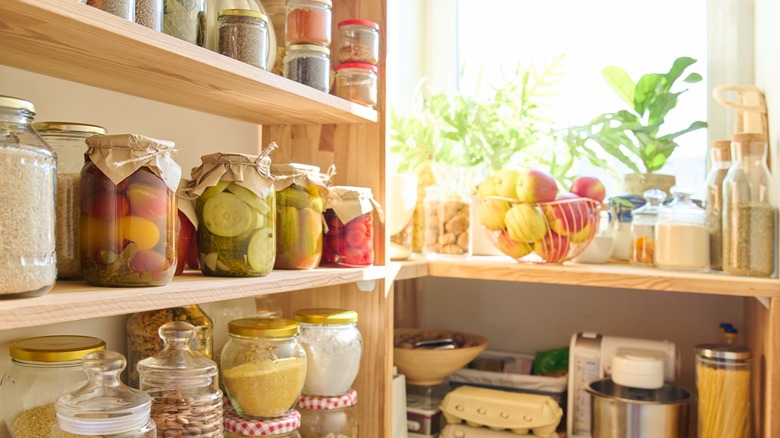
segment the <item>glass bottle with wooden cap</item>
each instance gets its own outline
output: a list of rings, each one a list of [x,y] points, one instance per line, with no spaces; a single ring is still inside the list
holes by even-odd
[[[710,270],[722,271],[723,242],[722,227],[723,201],[723,182],[731,164],[731,158],[730,141],[726,140],[713,141],[710,150],[710,170],[706,179],[707,195],[706,194],[705,206],[710,222]]]

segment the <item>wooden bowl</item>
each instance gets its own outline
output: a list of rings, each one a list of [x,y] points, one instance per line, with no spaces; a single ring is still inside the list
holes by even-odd
[[[421,332],[432,333],[437,335],[458,333],[464,336],[471,346],[445,350],[394,348],[394,364],[398,369],[399,373],[405,375],[407,383],[420,386],[432,386],[442,383],[449,375],[465,366],[485,349],[488,344],[487,339],[481,336],[452,330],[430,330],[413,328],[415,329],[395,329],[394,337],[405,334],[416,334]]]

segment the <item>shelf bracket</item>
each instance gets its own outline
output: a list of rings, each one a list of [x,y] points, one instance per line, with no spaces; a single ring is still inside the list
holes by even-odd
[[[759,296],[754,297],[768,310],[770,307],[770,299],[769,297]]]

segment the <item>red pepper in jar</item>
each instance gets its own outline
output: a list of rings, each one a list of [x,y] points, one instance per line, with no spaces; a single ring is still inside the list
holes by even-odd
[[[321,44],[327,46],[331,43],[331,0],[294,0],[289,2],[287,14],[287,19],[286,34],[287,44],[312,43]]]

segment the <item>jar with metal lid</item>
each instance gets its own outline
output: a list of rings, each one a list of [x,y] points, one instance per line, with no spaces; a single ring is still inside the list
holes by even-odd
[[[246,418],[238,415],[228,399],[225,402],[224,421],[225,429],[224,438],[237,438],[259,436],[270,436],[276,438],[300,438],[299,429],[301,422],[301,415],[297,410],[292,410],[285,416],[281,418],[268,420],[255,420]]]
[[[48,437],[52,427],[56,421],[54,405],[58,398],[82,386],[88,379],[82,368],[81,363],[82,357],[91,352],[105,349],[105,342],[101,339],[85,336],[59,335],[28,338],[15,341],[9,347],[11,362],[7,370],[0,379],[0,395],[3,417],[12,437]]]
[[[375,107],[377,104],[377,67],[371,64],[359,62],[348,62],[343,63],[336,67],[335,86],[336,95],[342,98],[364,106]]]
[[[359,371],[362,352],[362,337],[357,327],[358,313],[352,310],[319,308],[302,309],[295,312],[294,318],[300,325],[300,341],[306,351],[307,361],[307,371],[303,394],[325,397],[342,396],[350,391]]]
[[[287,47],[284,63],[284,76],[289,79],[328,93],[330,87],[330,60],[329,56],[330,52],[327,47],[311,44],[294,44]]]
[[[119,353],[111,351],[98,351],[87,354],[82,360],[82,366],[88,377],[87,385],[59,398],[55,404],[57,422],[51,431],[51,438],[153,438],[157,436],[155,423],[150,417],[152,400],[148,394],[128,387],[120,382],[120,375],[126,365],[125,358]]]
[[[373,213],[375,209],[381,221],[383,218],[383,212],[380,205],[373,199],[371,188],[340,186],[332,186],[326,199],[324,216],[326,223],[326,232],[323,242],[323,256],[321,265],[335,267],[362,267],[371,266],[374,262],[373,231]]]
[[[33,127],[57,155],[56,218],[56,225],[55,229],[57,274],[57,279],[81,279],[81,269],[79,247],[80,193],[79,189],[80,172],[84,162],[84,154],[87,149],[86,138],[95,135],[102,135],[107,134],[105,128],[89,124],[66,122],[36,122]]]
[[[629,260],[633,264],[650,266],[654,265],[655,234],[655,228],[658,217],[658,209],[663,203],[666,198],[666,194],[662,190],[656,189],[651,189],[644,192],[645,205],[631,212],[631,221],[630,225],[631,239],[631,252]]]
[[[86,0],[86,4],[104,11],[111,14],[130,21],[134,21],[136,12],[135,13],[136,0]]]
[[[710,269],[719,271],[722,270],[723,256],[723,240],[722,227],[723,205],[723,182],[731,164],[731,160],[730,141],[727,140],[713,141],[710,150],[710,170],[705,182],[707,189],[707,194],[705,202],[705,208],[708,215],[711,227],[710,232]]]
[[[654,263],[659,268],[671,270],[705,271],[709,264],[709,222],[705,210],[697,206],[692,200],[692,192],[672,187],[672,194],[673,200],[669,205],[658,207],[658,219],[655,231]]]
[[[203,47],[204,41],[206,4],[205,0],[165,0],[162,31],[167,34],[196,45]]]
[[[267,16],[269,15],[265,6],[266,1],[256,0],[206,0],[205,20],[202,24],[204,28],[204,46],[210,50],[217,52],[219,51],[219,30],[218,15],[220,11],[231,9],[240,9],[251,10]],[[265,45],[267,49],[266,56],[266,66],[273,66],[276,61],[276,51],[274,50],[277,44],[276,40],[274,23],[268,21],[268,40]],[[284,44],[284,36],[281,37],[282,44]],[[282,31],[284,31],[284,21],[282,24]]]
[[[140,389],[152,397],[151,417],[157,425],[158,435],[163,436],[221,438],[223,432],[222,401],[222,392],[219,388],[216,363],[191,349],[191,344],[196,335],[196,328],[187,322],[175,321],[162,325],[158,332],[165,345],[158,354],[140,361],[137,366],[140,377]]]
[[[696,345],[696,385],[698,393],[698,438],[752,438],[751,409],[751,367],[752,353],[749,349],[735,346],[712,344]]]
[[[0,299],[38,296],[46,293],[54,286],[56,278],[55,213],[57,161],[56,155],[32,127],[35,108],[30,101],[0,95],[0,197],[4,205],[0,217],[0,229],[7,231],[0,241]]]
[[[163,32],[164,0],[135,0],[135,16],[134,21],[138,24],[152,29],[158,32]]]
[[[299,324],[294,321],[278,318],[246,318],[232,321],[228,325],[230,338],[222,350],[220,365],[225,390],[238,414],[243,417],[255,420],[264,420],[281,418],[289,414],[300,396],[306,376],[307,368],[306,354],[298,339]]]
[[[354,408],[357,402],[357,392],[353,389],[343,395],[334,397],[320,397],[303,395],[297,404],[301,414],[301,426],[300,430],[302,438],[358,438],[358,424],[357,415]]]
[[[219,34],[218,52],[224,55],[265,70],[267,70],[268,17],[260,12],[244,9],[228,9],[219,12],[218,18],[219,24]]]
[[[471,255],[470,220],[471,199],[454,190],[437,186],[427,187],[424,202],[424,240],[423,253],[429,256],[454,256],[463,257]]]
[[[331,13],[332,4],[331,0],[288,0],[287,5],[286,38],[286,43],[288,46],[294,44],[318,44],[326,47],[330,45],[332,38],[332,11]]]
[[[340,42],[338,56],[338,60],[343,63],[348,62],[358,62],[376,65],[379,60],[379,24],[373,21],[357,19],[348,19],[338,23]]]

